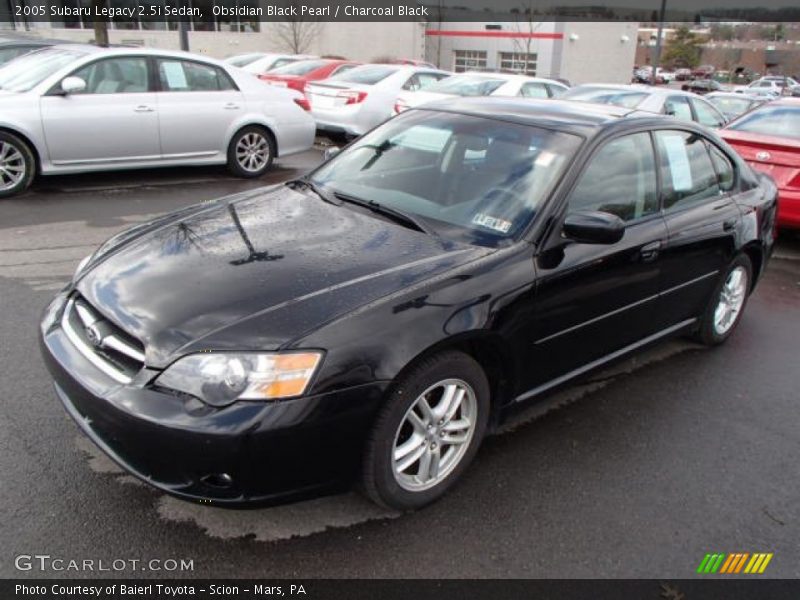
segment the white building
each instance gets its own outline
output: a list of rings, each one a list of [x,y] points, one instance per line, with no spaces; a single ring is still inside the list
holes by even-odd
[[[543,77],[568,79],[573,84],[590,82],[629,83],[635,58],[638,26],[636,22],[522,22],[453,22],[429,23],[427,28],[426,58],[431,62],[445,69],[457,71],[474,70],[513,70]]]

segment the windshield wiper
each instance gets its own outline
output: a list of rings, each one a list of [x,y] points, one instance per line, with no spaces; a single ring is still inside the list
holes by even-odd
[[[438,237],[438,235],[434,230],[417,218],[408,213],[379,203],[371,200],[366,200],[338,192],[334,192],[335,197],[343,201],[348,202],[368,209],[387,217],[408,228],[415,229],[432,236]]]
[[[311,180],[305,177],[303,178],[295,179],[286,182],[286,185],[295,189],[295,186],[311,191],[321,199],[326,202],[337,206],[341,206],[343,202]]]

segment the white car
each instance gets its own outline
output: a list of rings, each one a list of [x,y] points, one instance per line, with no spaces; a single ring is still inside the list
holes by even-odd
[[[225,63],[185,53],[136,48],[102,48],[86,45],[72,44],[51,47],[13,60],[0,70],[0,198],[21,192],[29,186],[35,175],[180,165],[226,164],[235,175],[255,178],[267,171],[275,157],[303,151],[313,146],[315,127],[302,95],[295,91],[269,86]]]
[[[256,76],[260,75],[279,67],[301,60],[315,59],[319,57],[308,55],[294,55],[267,53],[263,53],[253,60],[248,60],[249,55],[241,55],[227,59],[226,61]],[[241,63],[245,60],[244,64],[236,64],[237,62]]]
[[[318,129],[332,137],[348,137],[359,136],[391,117],[398,95],[404,90],[408,91],[424,89],[447,77],[450,73],[426,67],[391,64],[372,64],[356,67],[336,76],[320,81],[309,83],[306,87],[306,94]]]
[[[780,82],[771,78],[761,78],[747,85],[741,86],[735,86],[733,90],[736,93],[753,94],[761,96],[777,97],[781,95],[783,91],[783,78]]]
[[[437,83],[424,90],[403,92],[399,96],[394,108],[395,113],[433,101],[455,96],[504,96],[508,97],[517,96],[536,98],[548,98],[559,97],[569,89],[566,85],[554,80],[514,74],[474,72],[469,72],[453,76]]]

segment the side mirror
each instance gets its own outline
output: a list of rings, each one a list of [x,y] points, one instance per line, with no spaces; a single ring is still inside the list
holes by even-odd
[[[589,244],[614,244],[622,239],[625,229],[625,222],[617,216],[606,212],[596,211],[581,211],[567,215],[563,225],[563,235],[567,238],[577,242]]]
[[[326,161],[330,160],[340,152],[341,148],[336,146],[332,146],[327,148],[324,152],[323,156],[323,160]]]
[[[61,90],[66,94],[70,94],[83,92],[86,88],[86,82],[83,78],[72,76],[70,76],[61,81]]]

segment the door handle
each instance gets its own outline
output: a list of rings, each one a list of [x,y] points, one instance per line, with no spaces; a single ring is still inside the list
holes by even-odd
[[[647,244],[640,249],[640,255],[642,262],[652,262],[657,259],[662,245],[661,241],[656,241]]]
[[[730,231],[734,229],[737,223],[736,219],[729,219],[723,222],[723,230],[726,231]]]
[[[145,105],[139,105],[133,110],[136,112],[154,112],[154,110],[151,106]]]
[[[226,104],[225,103],[224,108],[228,110],[234,110],[239,109],[239,105],[238,104],[233,102],[230,102]]]

